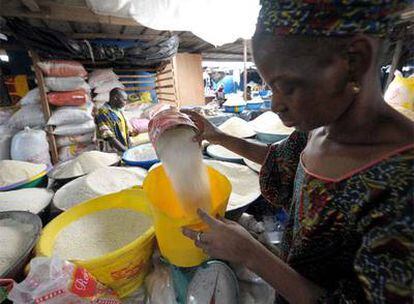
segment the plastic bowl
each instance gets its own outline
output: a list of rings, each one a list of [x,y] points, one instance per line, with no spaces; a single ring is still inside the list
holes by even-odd
[[[148,170],[155,164],[160,162],[159,158],[148,160],[142,160],[140,161],[136,160],[132,160],[130,159],[130,155],[131,151],[139,151],[146,148],[147,145],[152,145],[150,144],[143,144],[145,145],[140,145],[132,148],[125,151],[122,157],[123,162],[128,165],[131,166],[137,166]]]
[[[276,134],[264,133],[257,132],[257,134],[256,136],[259,141],[269,144],[277,142],[282,140],[289,136],[289,135],[280,134]]]
[[[0,273],[0,278],[10,278],[18,281],[22,279],[24,274],[24,268],[28,262],[31,256],[32,251],[36,243],[39,238],[42,227],[42,223],[40,217],[36,215],[29,212],[23,211],[7,211],[5,212],[0,212],[0,219],[12,219],[18,222],[32,225],[31,236],[27,239],[31,239],[24,245],[26,246],[22,249],[20,255],[16,258],[15,262],[11,265],[2,273]]]
[[[247,103],[247,109],[250,110],[258,110],[262,107],[263,103],[264,102],[259,102],[261,103]]]
[[[246,107],[246,105],[241,105],[239,106],[224,106],[225,110],[225,112],[235,113],[239,113],[244,111]]]

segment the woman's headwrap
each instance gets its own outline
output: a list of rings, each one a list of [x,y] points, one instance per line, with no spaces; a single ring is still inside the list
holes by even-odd
[[[389,31],[395,23],[398,18],[398,12],[413,4],[414,0],[303,0],[261,0],[262,7],[258,21],[257,32],[284,35],[334,36],[344,36],[362,33],[373,35],[379,37],[384,37]]]

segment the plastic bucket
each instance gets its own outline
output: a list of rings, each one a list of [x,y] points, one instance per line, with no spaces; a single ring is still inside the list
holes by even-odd
[[[151,263],[150,259],[153,252],[154,244],[154,228],[152,227],[134,241],[123,247],[98,258],[87,260],[79,260],[71,261],[76,264],[85,268],[94,275],[97,280],[116,291],[120,297],[125,297],[141,286],[150,268]],[[80,204],[59,215],[44,228],[36,248],[36,254],[42,256],[52,256],[54,244],[56,238],[61,230],[81,217],[91,214],[98,211],[109,209],[129,209],[151,215],[151,212],[148,206],[148,199],[143,190],[138,188],[134,188],[116,193],[100,197]]]
[[[195,230],[206,230],[207,228],[196,215],[191,217],[186,214],[179,203],[175,193],[168,179],[162,166],[160,166],[151,170],[144,181],[143,187],[151,202],[151,208],[152,210],[157,240],[162,256],[172,264],[181,267],[191,267],[198,266],[208,258],[203,251],[195,246],[193,241],[189,239],[182,234],[182,227],[188,227]],[[212,202],[212,208],[211,215],[219,215],[224,216],[231,191],[231,185],[227,178],[215,170],[209,167],[208,172],[210,178]]]

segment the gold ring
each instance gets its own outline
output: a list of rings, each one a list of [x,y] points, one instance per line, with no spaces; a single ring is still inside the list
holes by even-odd
[[[201,239],[202,232],[198,232],[196,238],[197,242],[200,242],[198,243],[202,242]]]

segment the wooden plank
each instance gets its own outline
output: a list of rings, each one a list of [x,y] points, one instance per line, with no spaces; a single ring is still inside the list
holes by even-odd
[[[156,81],[147,80],[149,81],[122,81],[121,79],[121,83],[126,84],[152,84]]]
[[[158,97],[158,100],[172,102],[176,102],[176,100],[174,99],[165,98],[161,97]]]
[[[120,78],[147,78],[156,77],[156,74],[142,75],[127,75],[121,74],[123,75],[118,74],[117,76]]]
[[[21,1],[25,7],[29,9],[32,12],[38,12],[40,11],[40,7],[39,6],[36,2],[35,0],[21,0]]]
[[[168,78],[157,78],[156,82],[160,82],[165,81],[172,80],[175,78],[171,77],[166,77]]]
[[[157,70],[154,68],[116,68],[115,70],[114,68],[114,72],[134,72],[138,71],[153,72]]]
[[[157,91],[157,95],[164,95],[175,96],[175,93],[173,92],[165,92]]]
[[[157,76],[160,76],[171,73],[171,75],[173,71],[171,70],[167,70],[163,71],[159,73],[157,73]]]
[[[39,90],[41,104],[45,120],[47,122],[51,116],[51,112],[48,101],[47,96],[45,83],[42,71],[38,66],[37,63],[40,61],[38,55],[34,51],[30,51],[30,55],[32,59],[34,67],[36,77]],[[52,163],[55,164],[59,162],[58,151],[56,141],[53,132],[53,126],[47,126],[47,132],[50,150],[52,158]]]
[[[99,15],[94,14],[90,9],[85,6],[76,6],[63,4],[48,0],[37,0],[40,10],[39,12],[29,12],[22,10],[21,6],[19,1],[2,1],[0,12],[0,16],[13,17],[43,19],[53,20],[70,21],[85,23],[96,23],[120,25],[133,26],[140,25],[133,19]]]
[[[402,40],[398,40],[396,44],[393,56],[392,61],[391,67],[389,72],[384,90],[384,93],[393,79],[395,71],[397,68],[401,55],[402,48],[403,42]]]
[[[157,87],[153,86],[155,87],[128,87],[123,90],[127,91],[131,91],[144,90],[153,90]]]

